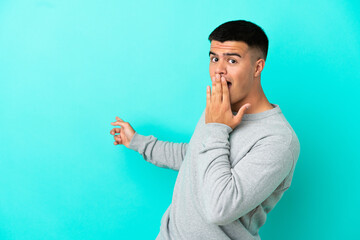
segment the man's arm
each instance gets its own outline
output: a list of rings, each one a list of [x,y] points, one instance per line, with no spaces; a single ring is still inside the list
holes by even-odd
[[[232,222],[246,214],[264,201],[278,187],[288,174],[293,166],[294,162],[293,156],[287,145],[284,145],[284,140],[279,136],[271,136],[267,138],[259,140],[255,146],[239,162],[232,168],[229,161],[230,153],[229,133],[233,130],[229,126],[219,123],[208,123],[206,126],[208,135],[204,140],[201,148],[199,152],[199,157],[196,162],[196,167],[198,174],[197,182],[201,191],[200,198],[207,220],[212,223],[219,225],[224,225]]]
[[[150,162],[157,166],[164,168],[169,168],[175,170],[179,170],[185,156],[188,147],[188,143],[176,143],[164,141],[159,140],[153,136],[144,136],[137,133],[128,122],[124,122],[123,120],[116,116],[117,121],[110,123],[114,126],[119,126],[122,128],[113,128],[110,132],[110,134],[114,135],[114,145],[123,145],[130,149],[134,150],[140,153],[146,161]],[[116,135],[117,132],[120,135]]]
[[[138,152],[142,155],[145,160],[157,166],[164,168],[169,168],[177,171],[179,170],[187,151],[188,147],[188,143],[177,143],[165,141],[161,141],[152,135],[148,136],[144,136],[137,133],[135,133],[130,143],[129,148],[134,150]]]

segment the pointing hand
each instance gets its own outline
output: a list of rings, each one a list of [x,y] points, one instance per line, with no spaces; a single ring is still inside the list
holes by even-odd
[[[114,141],[115,139],[114,145],[123,145],[127,147],[129,147],[130,142],[135,133],[135,131],[129,123],[124,121],[118,117],[116,117],[116,119],[117,121],[111,123],[111,125],[115,126],[119,126],[122,128],[113,128],[110,132],[110,134],[114,135]],[[116,133],[120,133],[119,135],[115,135]]]

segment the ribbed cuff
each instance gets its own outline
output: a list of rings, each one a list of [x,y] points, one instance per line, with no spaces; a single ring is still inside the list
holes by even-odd
[[[205,125],[205,134],[200,151],[201,152],[205,152],[209,150],[223,148],[230,148],[229,137],[230,132],[232,132],[232,128],[225,124],[219,123],[208,123],[206,124]]]
[[[143,144],[145,140],[148,140],[148,137],[137,133],[136,131],[132,138],[129,144],[129,146],[128,148],[133,150],[139,152],[143,150],[142,148],[144,147]]]
[[[231,127],[225,124],[221,123],[208,123],[204,125],[207,131],[207,136],[218,138],[217,137],[225,136],[224,137],[228,138],[229,134],[234,130]]]

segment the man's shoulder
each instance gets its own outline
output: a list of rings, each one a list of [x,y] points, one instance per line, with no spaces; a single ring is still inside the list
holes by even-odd
[[[299,140],[294,130],[283,114],[279,108],[274,114],[270,114],[265,117],[256,119],[252,119],[248,118],[248,120],[241,123],[232,133],[233,143],[236,145],[237,142],[241,142],[245,141],[257,146],[260,145],[274,146],[274,147],[292,151],[296,155],[299,150],[300,146]],[[244,139],[243,141],[240,139]]]

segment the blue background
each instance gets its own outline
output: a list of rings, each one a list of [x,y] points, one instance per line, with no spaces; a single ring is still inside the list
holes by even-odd
[[[245,19],[260,25],[266,32],[270,41],[268,57],[262,76],[262,85],[270,102],[278,104],[298,135],[301,145],[301,151],[291,188],[286,192],[277,206],[269,213],[266,224],[260,230],[261,239],[346,239],[356,236],[359,220],[359,195],[360,170],[358,113],[360,76],[358,69],[360,48],[359,2],[334,0],[320,1],[305,0],[297,1],[144,1],[90,1],[0,0],[0,239],[155,239],[160,227],[160,219],[170,203],[177,172],[159,168],[143,160],[140,154],[124,147],[113,145],[113,137],[109,132],[116,115],[130,122],[136,131],[144,135],[153,135],[164,141],[188,142],[206,102],[206,86],[210,84],[208,69],[209,33],[226,20]]]

